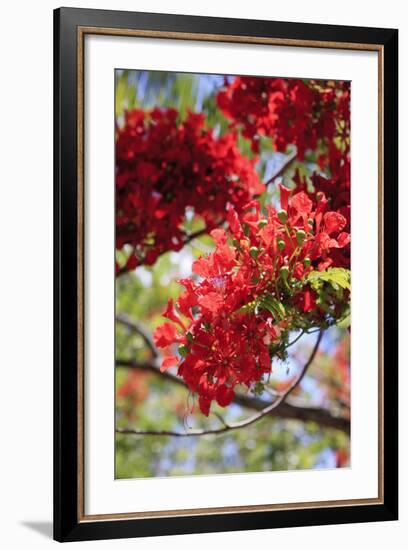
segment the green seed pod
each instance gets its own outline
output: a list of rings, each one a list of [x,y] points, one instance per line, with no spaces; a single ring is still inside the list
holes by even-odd
[[[285,241],[283,239],[279,238],[277,240],[277,244],[280,251],[282,251],[285,247]]]
[[[185,345],[183,344],[179,346],[178,350],[181,356],[186,357],[188,355],[189,351],[188,347]]]
[[[278,215],[278,217],[281,222],[281,223],[285,224],[288,218],[287,212],[283,209],[279,211],[277,215]]]
[[[297,231],[296,234],[297,241],[299,245],[302,245],[303,242],[306,236],[306,235],[305,231],[300,229],[300,230]]]
[[[284,281],[288,281],[287,280],[289,274],[289,270],[288,266],[283,266],[280,269],[280,273],[281,277]]]

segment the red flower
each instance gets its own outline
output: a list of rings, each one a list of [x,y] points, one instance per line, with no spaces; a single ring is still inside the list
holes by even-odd
[[[337,233],[341,231],[345,227],[346,223],[346,219],[340,213],[336,212],[327,212],[323,217],[325,228],[326,233],[330,235],[331,234],[336,232]]]
[[[170,323],[164,323],[164,324],[156,328],[153,338],[154,338],[154,342],[157,347],[166,347],[174,343],[177,339],[177,331],[174,325]]]
[[[302,191],[293,196],[290,203],[293,208],[297,211],[300,216],[307,218],[312,210],[313,204],[310,198],[306,194],[306,193]]]
[[[220,406],[224,407],[230,404],[232,401],[234,397],[234,393],[233,389],[224,385],[222,385],[218,387],[216,394],[216,398],[217,402]]]
[[[171,356],[166,357],[163,361],[160,369],[162,372],[166,370],[172,366],[178,365],[179,361],[180,360],[176,357],[171,355]]]
[[[158,347],[172,347],[176,341],[184,347],[177,371],[191,391],[198,393],[200,410],[208,416],[213,399],[221,406],[227,406],[233,399],[236,386],[243,385],[251,388],[271,371],[274,351],[288,332],[306,314],[308,321],[324,319],[325,311],[318,306],[316,293],[307,282],[308,273],[317,267],[333,264],[332,250],[347,246],[349,238],[345,232],[339,233],[345,223],[345,218],[336,212],[325,212],[328,203],[323,194],[315,202],[302,191],[292,196],[285,188],[280,188],[286,210],[278,212],[269,205],[267,217],[262,214],[258,202],[248,203],[239,218],[234,210],[228,211],[229,231],[218,229],[212,232],[216,247],[212,253],[195,261],[192,270],[200,279],[189,278],[180,281],[185,290],[175,304],[170,300],[164,316],[173,320],[182,330],[182,335],[175,332],[166,339],[157,328],[155,336]],[[189,319],[186,327],[183,323],[177,309]],[[176,359],[166,360],[165,366],[176,363]],[[300,281],[300,285],[289,287],[294,281]]]
[[[174,307],[173,299],[169,299],[168,304],[166,310],[163,314],[163,316],[175,322],[179,325],[182,330],[185,330],[185,325],[176,311]]]
[[[236,134],[229,132],[218,139],[204,127],[203,116],[190,113],[184,122],[179,122],[179,114],[173,110],[133,111],[127,114],[124,127],[117,132],[117,249],[130,244],[133,251],[123,269],[132,269],[139,263],[152,264],[163,251],[181,249],[187,237],[182,227],[187,209],[204,223],[216,244],[210,255],[196,259],[192,267],[194,276],[179,281],[184,288],[176,302],[170,300],[163,316],[170,320],[157,328],[154,334],[155,345],[165,350],[162,370],[175,366],[188,388],[197,394],[200,410],[208,417],[213,400],[223,407],[231,403],[239,386],[252,390],[263,384],[271,371],[274,359],[283,357],[291,330],[327,326],[344,313],[346,289],[331,291],[326,282],[324,288],[314,284],[311,272],[326,270],[329,266],[349,268],[350,262],[350,165],[349,84],[344,82],[304,81],[297,79],[238,77],[217,95],[218,105],[231,121],[231,127],[251,140],[253,151],[258,151],[262,136],[268,136],[277,150],[284,152],[288,145],[296,145],[298,161],[310,154],[318,169],[307,182],[298,171],[292,178],[296,187],[292,190],[280,185],[281,209],[262,205],[255,197],[264,190],[255,171],[254,163],[241,155],[236,145]],[[227,229],[218,227],[226,219]]]
[[[178,123],[179,113],[173,109],[156,109],[150,112],[136,109],[126,113],[124,125],[117,130],[116,143],[116,247],[119,251],[129,244],[133,251],[128,261],[117,273],[134,269],[139,264],[152,265],[163,252],[170,250],[180,250],[189,236],[183,228],[187,208],[191,209],[196,219],[201,219],[209,231],[214,228],[224,219],[227,206],[232,205],[239,211],[251,199],[265,190],[255,169],[256,159],[250,160],[239,152],[235,133],[227,133],[220,137],[215,137],[213,131],[205,128],[203,115],[189,113],[185,121]]]
[[[349,234],[350,186],[350,83],[342,81],[328,81],[270,78],[248,77],[238,77],[218,93],[217,100],[219,107],[231,121],[231,126],[241,130],[244,136],[251,140],[253,150],[258,151],[261,136],[269,136],[278,151],[285,152],[290,145],[296,145],[298,159],[303,161],[306,151],[315,152],[320,172],[312,175],[313,190],[312,194],[297,174],[294,178],[298,191],[306,191],[309,198],[314,199],[319,192],[323,192],[332,212],[337,212],[346,218],[346,225],[342,228]],[[348,246],[331,253],[331,259],[339,266],[348,268],[350,264],[350,251]],[[282,209],[287,210],[288,200],[287,194],[281,194]],[[300,207],[303,217],[307,212],[295,202],[294,207]],[[333,232],[342,231],[334,227]]]

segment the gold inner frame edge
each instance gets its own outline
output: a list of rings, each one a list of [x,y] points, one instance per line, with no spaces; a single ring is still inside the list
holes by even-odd
[[[384,375],[383,352],[383,242],[384,238],[383,219],[383,187],[384,183],[383,158],[383,46],[378,44],[365,44],[329,41],[291,39],[179,32],[77,26],[77,248],[78,252],[77,263],[77,315],[78,331],[77,374],[78,378],[77,399],[77,464],[78,468],[77,487],[77,500],[78,522],[175,517],[257,512],[279,510],[296,510],[310,508],[325,508],[341,506],[374,505],[383,503],[384,487],[384,466],[383,461],[384,425],[383,381]],[[84,67],[84,41],[86,35],[103,35],[195,41],[207,41],[223,43],[259,44],[277,46],[374,51],[378,52],[378,277],[379,281],[378,292],[378,497],[374,498],[256,505],[201,508],[90,515],[85,515],[84,442],[84,250]]]

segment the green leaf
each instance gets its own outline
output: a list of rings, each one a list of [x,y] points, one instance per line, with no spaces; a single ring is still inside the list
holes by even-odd
[[[254,312],[257,305],[258,305],[257,301],[254,300],[254,301],[248,303],[239,308],[237,311],[238,314],[245,313],[250,313]]]
[[[284,319],[286,315],[286,311],[282,303],[272,296],[270,294],[259,297],[257,301],[259,306],[260,307],[268,311],[273,315],[276,320],[280,320]]]
[[[342,268],[328,268],[327,270],[319,272],[320,271],[313,271],[308,275],[307,280],[316,290],[321,287],[323,282],[327,282],[332,286],[334,290],[338,290],[340,288],[348,290],[351,290],[351,277],[350,270]]]
[[[188,355],[189,351],[188,347],[185,345],[183,344],[179,346],[178,350],[180,354],[182,357],[186,357]]]
[[[349,311],[348,314],[341,319],[341,320],[336,323],[337,326],[341,328],[349,328],[351,324],[351,314]]]

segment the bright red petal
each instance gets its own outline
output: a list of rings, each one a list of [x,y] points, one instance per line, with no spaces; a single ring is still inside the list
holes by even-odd
[[[203,258],[200,258],[195,261],[194,261],[192,265],[192,269],[193,273],[202,277],[205,278],[209,276],[209,270],[208,263],[207,259]]]
[[[214,313],[218,313],[219,310],[223,307],[224,301],[221,295],[216,292],[209,292],[209,293],[199,298],[199,305],[204,308]]]
[[[178,334],[175,326],[171,323],[165,323],[156,328],[153,335],[153,339],[156,346],[161,348],[166,347],[173,343],[177,341]]]
[[[233,399],[235,394],[233,389],[224,385],[221,385],[217,390],[216,396],[216,400],[219,405],[223,407],[227,406],[231,403]]]
[[[160,368],[160,371],[163,372],[172,366],[174,366],[178,364],[179,363],[179,359],[177,357],[173,356],[169,356],[164,359]]]
[[[293,196],[290,202],[291,206],[296,209],[298,213],[304,217],[308,215],[312,210],[313,204],[309,197],[302,191]]]
[[[204,415],[208,417],[210,411],[211,401],[210,399],[204,396],[200,396],[199,399],[199,407],[201,411]]]
[[[291,191],[286,187],[282,185],[279,185],[280,193],[280,199],[281,207],[284,211],[288,209],[288,204],[289,198]]]
[[[337,212],[328,212],[324,214],[323,218],[325,226],[325,231],[330,235],[335,232],[339,232],[344,228],[346,224],[346,220],[344,216],[343,216]]]
[[[169,299],[167,307],[164,313],[163,312],[163,317],[167,318],[177,323],[184,330],[185,330],[185,326],[180,317],[177,313],[175,309],[174,304],[172,299]]]
[[[215,229],[211,231],[210,235],[212,236],[216,243],[222,245],[226,243],[227,239],[225,231],[222,229]]]

